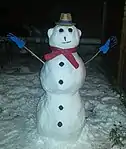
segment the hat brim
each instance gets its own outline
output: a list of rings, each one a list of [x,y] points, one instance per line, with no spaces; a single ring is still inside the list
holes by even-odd
[[[70,22],[57,22],[54,24],[64,26],[71,26],[76,25],[76,23]]]

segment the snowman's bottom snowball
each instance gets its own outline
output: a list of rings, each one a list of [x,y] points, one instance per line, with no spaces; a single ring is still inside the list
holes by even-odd
[[[80,95],[77,93],[76,95],[71,97],[71,96],[62,95],[65,100],[67,101],[68,99],[71,100],[69,104],[69,105],[65,106],[65,110],[63,112],[59,111],[58,107],[59,103],[57,105],[57,101],[58,102],[60,102],[59,98],[57,98],[56,106],[53,106],[51,105],[55,103],[49,103],[49,101],[50,99],[47,100],[47,94],[44,94],[41,98],[38,104],[37,111],[37,125],[38,133],[42,136],[50,138],[61,141],[75,142],[80,136],[82,132],[83,128],[85,124],[85,110],[82,103],[81,102]],[[61,123],[61,126],[58,125],[58,123]],[[72,105],[71,109],[70,106],[71,105]],[[63,101],[61,99],[62,103]],[[50,104],[50,109],[49,107]],[[58,94],[57,96],[59,96]]]

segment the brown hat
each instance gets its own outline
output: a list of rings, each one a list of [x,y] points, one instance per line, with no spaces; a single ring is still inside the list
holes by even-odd
[[[71,26],[76,24],[72,22],[72,17],[70,13],[61,13],[59,22],[56,22],[57,25],[70,26]]]

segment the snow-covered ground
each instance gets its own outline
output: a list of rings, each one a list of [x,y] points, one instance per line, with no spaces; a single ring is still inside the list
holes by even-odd
[[[36,127],[36,107],[38,102],[44,91],[41,87],[39,76],[40,67],[35,64],[34,69],[30,69],[30,65],[34,63],[31,60],[31,63],[24,67],[24,65],[20,65],[20,69],[10,74],[1,73],[0,76],[0,149],[44,149],[48,148],[46,145],[46,139],[45,143],[40,137],[37,132]],[[64,148],[73,149],[111,149],[111,144],[116,143],[123,146],[121,143],[126,143],[123,139],[126,138],[126,110],[120,101],[120,97],[117,93],[112,90],[111,86],[108,82],[107,78],[101,73],[97,69],[95,61],[87,65],[87,75],[86,80],[83,86],[80,90],[81,95],[86,109],[86,123],[84,129],[80,138],[75,144],[71,145],[66,144],[62,143],[60,146],[55,143],[58,147],[55,146],[54,149],[60,149]],[[115,124],[118,125],[118,124],[123,125],[116,128]],[[108,140],[112,136],[113,141]],[[11,73],[11,70],[5,71]],[[114,146],[114,148],[119,148],[118,146]],[[126,146],[121,148],[126,149]]]

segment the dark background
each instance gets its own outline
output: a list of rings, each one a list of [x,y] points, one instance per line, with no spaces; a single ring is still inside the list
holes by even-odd
[[[26,2],[20,1],[10,2],[4,1],[2,5],[1,3],[0,10],[0,15],[1,23],[0,34],[3,34],[4,31],[8,31],[15,30],[16,27],[20,35],[21,34],[25,34],[21,29],[23,24],[32,24],[38,26],[42,28],[49,28],[54,25],[56,25],[54,23],[59,20],[60,16],[60,13],[64,12],[68,12],[72,13],[73,21],[77,23],[77,27],[79,27],[83,32],[83,36],[86,37],[96,37],[100,38],[101,36],[101,28],[102,14],[103,0],[99,0],[91,1],[84,0],[82,1],[57,1],[59,2],[53,1],[48,1],[48,3],[43,1],[29,1],[31,2],[25,1]]]
[[[31,24],[37,26],[41,28],[50,28],[50,27],[55,25],[54,23],[59,20],[60,14],[60,13],[64,12],[68,12],[72,13],[73,21],[76,22],[78,28],[80,28],[83,32],[83,37],[88,37],[101,38],[102,24],[103,3],[105,0],[98,0],[93,1],[89,0],[77,1],[70,1],[66,0],[62,1],[44,1],[40,0],[22,1],[8,1],[6,0],[1,2],[0,9],[0,32],[1,36],[4,32],[7,32],[15,30],[15,27],[18,32],[18,34],[22,34],[22,35],[26,34],[22,29],[22,25],[25,24]],[[115,32],[118,30],[120,22],[119,17],[120,19],[123,11],[124,0],[118,1],[111,0],[107,0],[107,18],[106,29],[106,36],[110,36],[107,33],[110,34],[116,34]]]

